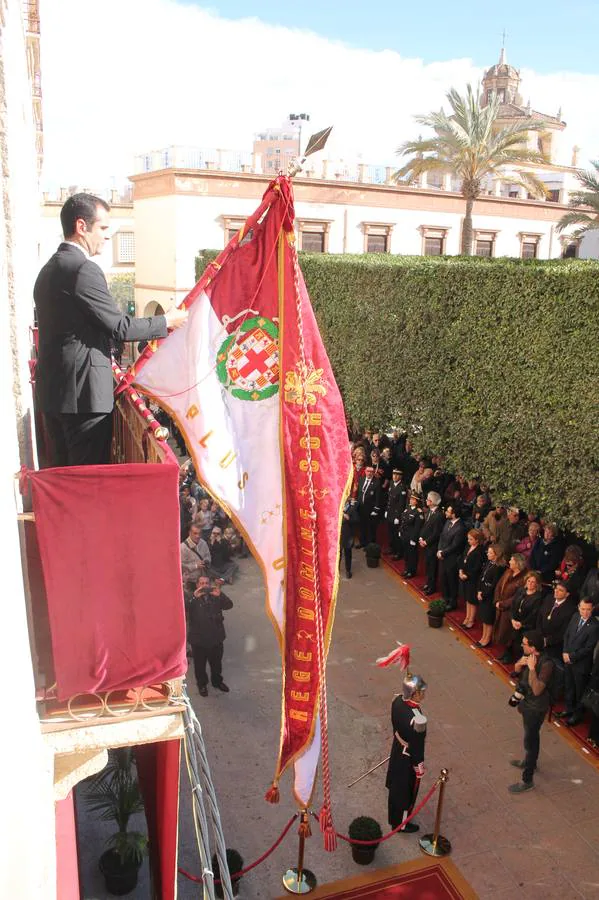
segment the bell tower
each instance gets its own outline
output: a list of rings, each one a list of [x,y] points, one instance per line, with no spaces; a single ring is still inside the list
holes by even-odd
[[[493,93],[498,95],[500,105],[514,104],[522,107],[522,98],[519,92],[520,80],[519,70],[507,63],[505,45],[501,50],[499,61],[485,72],[482,81],[483,88],[481,102],[482,106],[487,106]]]

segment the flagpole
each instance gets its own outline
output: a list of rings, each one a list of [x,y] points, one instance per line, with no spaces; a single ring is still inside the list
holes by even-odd
[[[307,807],[301,810],[301,818],[299,832],[298,862],[296,867],[289,868],[283,877],[283,886],[288,893],[295,894],[306,894],[311,892],[315,889],[317,882],[315,875],[309,870],[304,868],[305,838],[310,832]]]

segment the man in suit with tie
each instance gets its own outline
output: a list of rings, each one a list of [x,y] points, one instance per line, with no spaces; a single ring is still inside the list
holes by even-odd
[[[374,470],[373,466],[367,466],[363,477],[358,482],[358,507],[360,526],[360,547],[364,547],[368,543],[375,542],[380,508],[380,494],[381,490],[380,481],[374,477]]]
[[[426,505],[428,509],[424,523],[420,533],[419,544],[424,551],[426,574],[426,582],[423,589],[427,595],[434,593],[436,588],[438,558],[437,558],[438,542],[445,523],[445,518],[441,505],[441,496],[436,491],[429,491],[426,501]]]
[[[65,240],[39,273],[33,290],[39,330],[39,352],[36,373],[37,399],[54,446],[51,464],[56,465],[81,465],[109,463],[112,433],[113,381],[110,356],[111,341],[136,341],[167,337],[168,329],[182,326],[187,318],[187,311],[174,309],[165,315],[138,319],[122,314],[109,292],[103,272],[94,261],[110,238],[109,205],[102,199],[85,192],[70,197],[61,209],[61,223]]]
[[[569,623],[576,609],[576,602],[569,597],[568,590],[564,583],[559,582],[555,585],[553,597],[550,593],[542,602],[537,619],[537,628],[543,636],[545,652],[561,664],[562,657],[564,636]]]
[[[457,602],[459,579],[458,574],[466,540],[466,531],[463,521],[458,517],[455,507],[448,506],[445,513],[446,521],[439,539],[437,554],[440,564],[440,587],[442,595],[446,602],[448,610],[456,610]]]
[[[573,726],[582,721],[584,712],[581,701],[591,673],[594,651],[599,639],[599,622],[593,615],[593,601],[583,597],[578,604],[578,610],[572,617],[568,625],[564,636],[562,657],[565,665],[564,673],[566,710],[557,716],[566,718],[568,725]]]

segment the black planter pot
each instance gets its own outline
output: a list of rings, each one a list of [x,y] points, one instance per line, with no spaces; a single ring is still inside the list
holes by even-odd
[[[377,556],[376,558],[370,557],[366,557],[366,562],[368,567],[373,568],[375,568],[379,566],[380,559]]]
[[[429,627],[434,628],[441,628],[443,624],[444,615],[436,616],[428,612],[427,614]]]
[[[118,896],[122,896],[131,892],[137,885],[140,864],[133,862],[128,862],[123,865],[116,850],[110,848],[101,855],[99,862],[99,867],[105,879],[106,888],[109,893]]]
[[[376,853],[377,845],[365,846],[352,844],[351,849],[353,860],[358,864],[363,865],[367,865],[373,862]]]

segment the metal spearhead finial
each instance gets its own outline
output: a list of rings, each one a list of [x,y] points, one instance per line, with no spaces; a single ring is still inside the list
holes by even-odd
[[[323,149],[325,146],[333,126],[330,126],[314,134],[310,137],[306,148],[301,159],[294,160],[290,165],[288,171],[288,176],[292,177],[297,174],[302,170],[303,164],[308,156]]]

